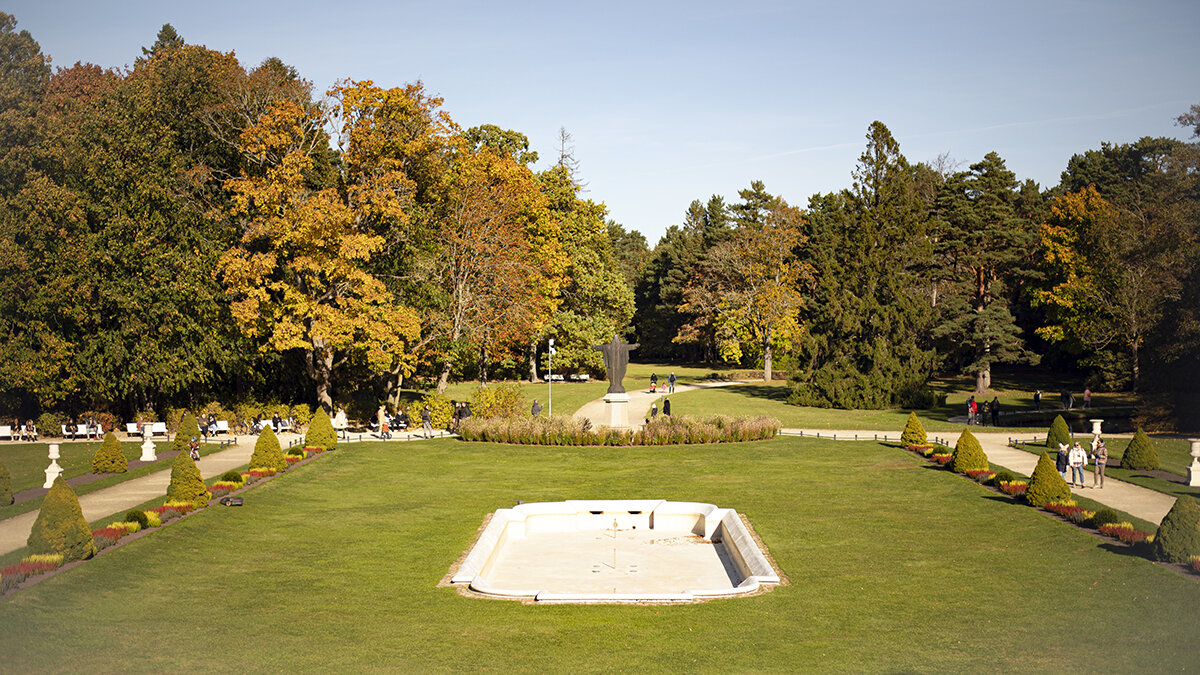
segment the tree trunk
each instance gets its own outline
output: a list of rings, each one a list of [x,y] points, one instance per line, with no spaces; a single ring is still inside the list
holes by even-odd
[[[313,338],[312,347],[306,354],[306,367],[309,376],[316,385],[317,403],[330,415],[334,415],[331,393],[334,355],[332,350],[328,349],[322,339]]]
[[[386,380],[386,399],[394,409],[398,407],[399,403],[399,394],[403,387],[404,378],[403,371],[399,364],[389,373],[389,377]]]
[[[976,373],[976,379],[975,394],[984,394],[990,387],[991,382],[990,373],[990,366],[982,368]]]
[[[1139,377],[1140,373],[1139,352],[1137,340],[1133,340],[1131,345],[1132,377],[1131,388],[1134,393],[1138,392]]]
[[[533,341],[530,345],[529,356],[529,382],[533,383],[537,381],[537,342]]]
[[[770,336],[770,328],[767,328],[764,332],[763,346],[764,354],[764,381],[769,383],[772,379],[772,350]]]
[[[439,376],[436,390],[438,394],[444,394],[445,391],[448,385],[448,381],[451,370],[451,363],[449,359],[447,359],[443,366],[442,370]]]
[[[481,345],[479,353],[479,373],[481,385],[486,385],[488,378],[488,355],[486,345]]]

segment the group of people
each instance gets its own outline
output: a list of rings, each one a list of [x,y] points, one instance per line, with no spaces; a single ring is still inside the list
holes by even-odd
[[[1088,465],[1089,453],[1082,447],[1080,442],[1076,441],[1072,445],[1060,444],[1056,460],[1056,469],[1064,479],[1073,487],[1086,487],[1084,480],[1084,468]],[[1093,441],[1090,456],[1094,464],[1092,488],[1103,488],[1106,464],[1108,460],[1108,452],[1105,442],[1097,436]],[[1069,479],[1067,473],[1068,469],[1071,474]]]
[[[669,399],[663,398],[662,414],[665,416],[671,416],[671,404]],[[647,424],[652,420],[656,418],[659,413],[657,402],[651,404],[650,414],[650,418],[646,419]]]
[[[998,397],[994,397],[992,401],[977,402],[973,394],[968,400],[966,404],[968,421],[968,425],[983,425],[986,417],[990,416],[992,426],[999,426],[1000,406]]]
[[[667,382],[666,393],[670,394],[674,393],[677,379],[675,373],[671,372],[668,377]],[[650,377],[650,393],[657,393],[658,389],[658,377],[656,373],[652,373]]]
[[[84,435],[86,440],[101,440],[101,430],[99,424],[94,417],[88,417],[86,421],[82,422],[78,422],[75,418],[71,418],[65,425],[66,435],[75,440],[80,435]]]
[[[1065,410],[1075,409],[1075,398],[1073,393],[1064,389],[1060,391],[1060,398],[1061,408]],[[1092,401],[1092,393],[1089,387],[1085,387],[1082,397],[1084,409],[1090,409]],[[1036,411],[1041,411],[1042,393],[1040,389],[1034,391],[1033,398],[1034,406]]]
[[[28,419],[25,424],[21,424],[19,418],[14,418],[12,425],[12,434],[15,439],[23,441],[37,441],[38,436],[37,429],[32,419]]]

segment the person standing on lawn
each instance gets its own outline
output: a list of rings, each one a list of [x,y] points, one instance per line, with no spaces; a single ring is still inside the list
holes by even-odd
[[[1042,393],[1039,389],[1034,392],[1033,399],[1035,407],[1035,411],[1040,411],[1041,401],[1042,397]]]
[[[994,396],[989,408],[992,420],[992,426],[999,427],[999,417],[1000,405],[998,400],[998,396]]]
[[[431,438],[432,434],[431,411],[430,407],[427,405],[421,410],[422,428],[425,433],[425,438]]]
[[[1087,454],[1083,449],[1080,443],[1077,440],[1072,447],[1069,454],[1068,459],[1071,470],[1071,485],[1074,486],[1084,487],[1084,473],[1083,469],[1087,462]]]
[[[676,380],[676,376],[673,371],[671,372],[668,379],[668,393],[672,394],[675,392]]]

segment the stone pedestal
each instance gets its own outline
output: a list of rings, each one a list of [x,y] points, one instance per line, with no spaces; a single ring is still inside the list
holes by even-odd
[[[1193,459],[1189,467],[1189,486],[1200,487],[1200,438],[1189,439],[1190,445],[1190,454]]]
[[[152,462],[157,460],[156,453],[156,447],[150,436],[147,435],[142,445],[140,446],[142,451],[141,461],[148,461]]]
[[[49,444],[49,453],[48,457],[52,460],[45,472],[46,480],[42,488],[48,488],[52,487],[54,482],[62,473],[62,468],[58,465],[56,460],[60,457],[58,444]]]
[[[1103,421],[1102,419],[1090,419],[1092,426],[1092,435],[1099,437],[1101,434],[1101,429]]]
[[[626,429],[630,427],[629,420],[629,404],[630,398],[627,393],[607,393],[604,398],[606,409],[605,419],[607,426],[620,429]]]

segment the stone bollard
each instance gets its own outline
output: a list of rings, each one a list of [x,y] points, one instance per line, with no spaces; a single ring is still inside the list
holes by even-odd
[[[45,472],[46,480],[42,488],[51,488],[54,482],[62,473],[62,468],[58,465],[56,460],[60,457],[59,448],[59,444],[49,444],[49,451],[48,456],[51,462]]]
[[[1194,487],[1200,487],[1200,438],[1189,438],[1190,446],[1190,455],[1193,459],[1189,467],[1189,478],[1188,485]]]
[[[156,451],[156,447],[150,434],[145,434],[145,438],[143,444],[140,446],[142,451],[141,461],[145,461],[152,462],[157,460]]]

